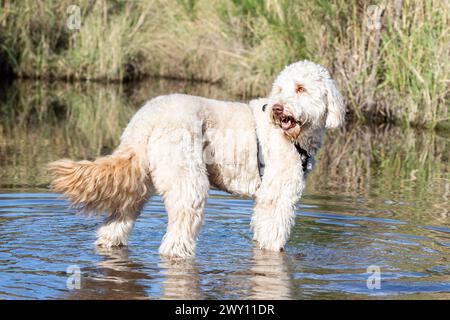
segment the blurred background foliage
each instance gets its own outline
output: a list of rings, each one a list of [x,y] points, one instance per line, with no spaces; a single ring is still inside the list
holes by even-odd
[[[1,76],[6,77],[76,80],[106,82],[121,82],[139,79],[150,76],[220,83],[230,94],[244,98],[266,95],[274,78],[286,64],[306,58],[326,66],[337,81],[346,99],[350,119],[372,123],[393,122],[408,126],[449,129],[449,58],[450,54],[449,5],[448,0],[403,0],[381,1],[306,0],[302,1],[276,0],[165,0],[133,1],[110,0],[78,1],[81,26],[79,30],[70,30],[66,23],[73,13],[66,11],[73,1],[0,0],[0,46]]]

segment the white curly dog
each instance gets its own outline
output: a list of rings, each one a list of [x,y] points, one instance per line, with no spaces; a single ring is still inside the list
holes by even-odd
[[[197,236],[203,221],[203,213],[210,186],[238,195],[256,198],[251,224],[255,239],[260,248],[275,251],[282,250],[287,242],[295,217],[294,209],[304,190],[307,172],[312,168],[314,156],[320,147],[326,128],[336,128],[343,122],[345,109],[341,95],[326,69],[309,61],[300,61],[286,67],[275,80],[269,98],[253,100],[249,104],[221,101],[180,94],[161,96],[147,102],[133,117],[123,133],[119,147],[109,156],[99,158],[94,161],[82,161],[60,160],[50,164],[49,169],[53,176],[52,187],[56,192],[63,193],[75,204],[90,212],[108,213],[104,225],[98,230],[96,245],[107,247],[127,245],[129,236],[144,204],[153,193],[163,197],[168,217],[168,227],[160,248],[160,254],[171,257],[186,257],[194,255]]]

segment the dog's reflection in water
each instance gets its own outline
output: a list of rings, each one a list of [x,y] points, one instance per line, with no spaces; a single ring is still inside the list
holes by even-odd
[[[216,270],[200,272],[195,259],[167,259],[162,257],[157,267],[152,270],[142,263],[130,260],[128,248],[124,248],[106,249],[97,248],[96,253],[102,256],[103,260],[97,263],[96,267],[90,267],[82,268],[81,288],[77,290],[71,290],[66,299],[179,299],[193,300],[205,298],[201,286],[201,278],[208,277],[214,274],[220,274],[224,276],[223,287],[219,288],[215,285],[210,289],[217,294],[242,299],[291,299],[293,295],[293,286],[290,269],[289,259],[284,252],[276,252],[266,251],[254,248],[250,267],[244,270],[232,272],[223,270]],[[150,282],[154,282],[154,277],[158,277],[163,274],[162,288],[152,295]]]
[[[220,274],[224,276],[223,282],[219,280],[224,286],[218,289],[216,282],[213,288],[202,288],[207,291],[211,289],[211,296],[218,294],[222,296],[231,297],[242,299],[291,299],[293,294],[293,285],[290,270],[290,264],[287,255],[283,252],[274,252],[262,250],[255,248],[253,251],[251,267],[246,270],[231,272],[217,269],[200,272],[198,267],[194,259],[166,259],[162,258],[160,266],[164,270],[165,276],[163,287],[163,299],[205,299],[201,286],[201,279],[205,277],[209,277]]]
[[[204,299],[200,289],[200,282],[199,271],[196,263],[193,258],[185,259],[167,259],[161,256],[161,261],[159,267],[164,270],[165,277],[163,285],[163,294],[162,299],[185,299],[189,300]]]
[[[275,252],[256,249],[253,250],[253,265],[250,274],[250,285],[251,287],[249,299],[291,299],[293,292],[293,285],[291,276],[289,260],[285,252]]]
[[[90,267],[82,268],[81,285],[79,289],[71,290],[67,299],[146,299],[150,298],[146,290],[149,287],[143,284],[146,280],[153,279],[146,272],[138,270],[144,270],[145,266],[143,263],[129,261],[129,252],[127,247],[108,249],[97,247],[95,252],[101,256],[103,260],[97,263],[97,267]]]

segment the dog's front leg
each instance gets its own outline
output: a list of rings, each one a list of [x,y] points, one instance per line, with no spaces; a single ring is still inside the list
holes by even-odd
[[[289,237],[291,229],[294,224],[295,213],[294,212],[294,204],[286,199],[257,199],[252,218],[251,226],[254,233],[253,239],[257,241],[261,249],[265,249],[273,251],[279,251],[283,249]]]
[[[288,184],[278,185],[275,183],[262,184],[256,195],[256,202],[251,223],[251,227],[254,233],[253,239],[257,241],[261,249],[265,249],[273,251],[279,251],[283,249],[289,237],[292,228],[295,222],[295,206],[301,195],[304,188],[304,179],[301,178],[296,181],[292,181]]]

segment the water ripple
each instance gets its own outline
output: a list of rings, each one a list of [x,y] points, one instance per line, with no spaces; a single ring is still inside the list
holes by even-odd
[[[196,258],[182,261],[165,260],[159,257],[158,248],[168,220],[161,197],[154,197],[146,205],[137,223],[128,248],[102,250],[94,248],[95,230],[102,223],[101,219],[76,214],[67,201],[52,193],[0,193],[0,299],[107,299],[212,298],[216,299],[279,298],[287,299],[314,298],[356,298],[384,296],[395,297],[414,294],[424,297],[438,293],[450,293],[450,283],[444,279],[450,274],[447,258],[450,250],[448,238],[450,231],[446,226],[426,225],[415,225],[382,209],[367,209],[364,197],[356,201],[344,197],[335,212],[329,204],[329,198],[318,196],[305,197],[307,203],[297,206],[296,224],[285,252],[271,253],[255,248],[249,226],[253,204],[252,200],[234,197],[213,189],[205,212],[205,225],[200,235]],[[81,288],[75,291],[67,287],[69,265],[79,267],[81,274]],[[371,274],[368,270],[370,266],[380,267],[381,289],[368,289],[367,280]],[[351,207],[345,204],[349,201],[353,201]]]

